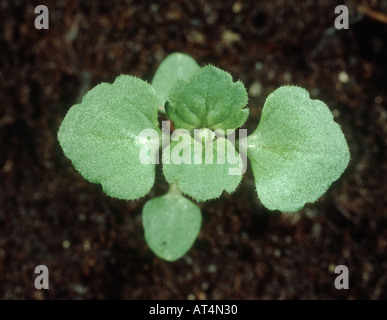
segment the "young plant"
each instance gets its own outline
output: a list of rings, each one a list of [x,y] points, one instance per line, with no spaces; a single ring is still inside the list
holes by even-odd
[[[224,190],[231,194],[239,184],[246,167],[246,155],[251,163],[258,196],[264,206],[271,210],[286,212],[298,211],[308,202],[315,202],[343,172],[349,163],[349,149],[339,125],[334,122],[332,114],[327,106],[319,100],[312,100],[306,90],[295,86],[282,86],[269,95],[264,105],[260,122],[255,131],[247,139],[243,129],[239,129],[239,141],[235,141],[235,131],[245,123],[249,113],[246,107],[248,99],[244,85],[240,81],[234,82],[230,74],[213,66],[200,67],[189,55],[174,52],[166,58],[158,68],[151,84],[135,77],[124,75],[117,77],[113,84],[101,83],[87,93],[80,104],[74,105],[68,112],[59,129],[58,138],[63,151],[83,177],[91,182],[100,184],[107,195],[118,199],[133,200],[146,196],[152,188],[155,178],[155,165],[159,160],[161,146],[163,173],[170,186],[168,193],[147,201],[143,209],[142,218],[146,241],[155,254],[165,260],[174,261],[180,258],[190,249],[198,234],[201,226],[201,213],[199,207],[184,194],[200,202],[218,198]],[[158,112],[166,113],[176,129],[170,136],[170,123],[164,123],[161,131],[158,119]]]

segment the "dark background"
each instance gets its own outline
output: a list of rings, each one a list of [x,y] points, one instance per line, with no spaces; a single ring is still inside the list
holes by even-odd
[[[386,182],[387,110],[387,1],[230,1],[61,1],[0,1],[0,8],[0,295],[0,299],[387,299],[387,186]],[[133,202],[121,201],[104,196],[99,185],[90,184],[80,176],[64,156],[56,137],[57,130],[68,109],[80,100],[86,91],[102,81],[111,82],[120,74],[135,75],[149,81],[163,58],[175,51],[189,53],[201,66],[211,63],[232,73],[235,79],[241,79],[249,92],[250,117],[245,126],[250,134],[258,123],[262,106],[268,94],[282,84],[292,84],[304,87],[315,97],[327,103],[344,133],[351,151],[351,162],[344,174],[318,202],[306,205],[299,213],[283,214],[266,210],[257,199],[252,172],[249,168],[236,192],[201,205],[203,224],[197,240],[186,256],[172,264],[156,258],[145,243],[141,221],[141,211],[146,199],[165,193],[167,186],[158,167],[155,189],[144,199]],[[50,30],[34,29],[34,7],[39,4],[47,4],[50,14]],[[334,7],[345,3],[350,9],[350,29],[336,31]],[[50,290],[36,290],[34,268],[40,264],[47,265],[50,271]],[[349,290],[336,290],[334,267],[340,263],[349,267]]]

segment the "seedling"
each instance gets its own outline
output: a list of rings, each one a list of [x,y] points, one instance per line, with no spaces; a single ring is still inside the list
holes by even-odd
[[[239,184],[246,167],[245,158],[250,160],[258,196],[263,205],[269,209],[290,212],[299,211],[307,202],[315,202],[344,171],[349,161],[349,150],[343,134],[327,106],[319,100],[312,100],[306,90],[295,86],[282,86],[269,95],[264,105],[259,125],[251,135],[245,138],[240,130],[236,143],[229,137],[246,122],[249,112],[246,107],[248,99],[246,89],[240,81],[234,82],[230,74],[213,66],[200,67],[189,55],[174,52],[164,60],[158,68],[151,84],[135,77],[124,75],[117,77],[113,84],[101,83],[88,92],[80,103],[70,108],[58,132],[59,141],[65,154],[84,178],[91,182],[100,184],[107,195],[118,199],[133,200],[146,196],[154,185],[155,177],[155,165],[159,162],[160,150],[164,176],[170,185],[168,193],[147,201],[143,209],[142,218],[146,241],[155,254],[165,260],[174,261],[183,256],[191,247],[199,233],[202,219],[199,207],[184,195],[200,202],[220,197],[223,191],[232,193]],[[161,131],[158,119],[158,112],[167,114],[176,129],[170,137],[169,125]]]

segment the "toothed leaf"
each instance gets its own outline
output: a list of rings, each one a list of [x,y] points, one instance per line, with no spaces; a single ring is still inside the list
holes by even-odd
[[[213,66],[205,66],[194,73],[186,80],[178,80],[170,90],[169,101],[166,105],[166,112],[168,116],[173,122],[176,128],[182,128],[190,130],[196,128],[222,129],[224,130],[237,128],[243,125],[248,117],[249,109],[244,109],[248,101],[247,94],[244,86],[240,81],[234,82],[230,74]]]

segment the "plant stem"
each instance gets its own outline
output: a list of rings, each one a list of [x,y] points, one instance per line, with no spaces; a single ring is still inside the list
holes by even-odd
[[[169,192],[174,193],[178,193],[180,194],[181,192],[178,187],[177,184],[176,180],[174,183],[170,185],[168,193]]]

